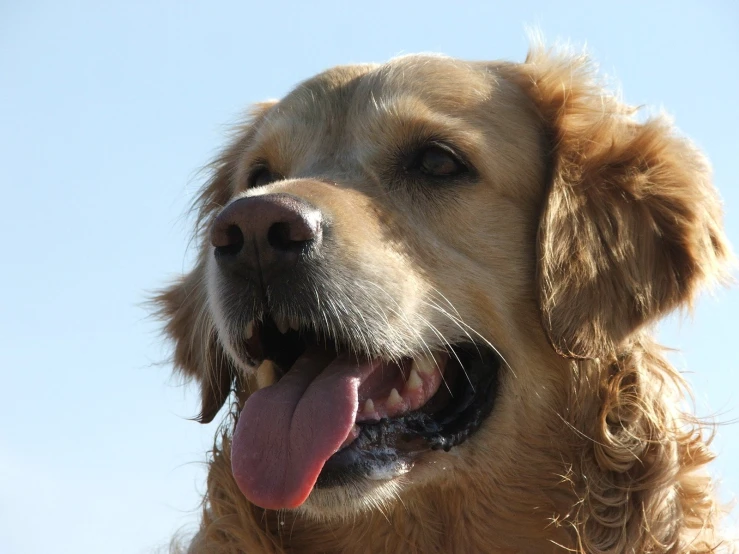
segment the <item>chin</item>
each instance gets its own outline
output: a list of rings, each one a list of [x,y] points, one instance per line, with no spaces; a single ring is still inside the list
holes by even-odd
[[[392,506],[396,501],[403,487],[402,479],[395,478],[374,482],[363,480],[358,480],[339,487],[316,487],[302,505],[296,509],[298,515],[315,521],[330,520],[348,521],[364,513]]]

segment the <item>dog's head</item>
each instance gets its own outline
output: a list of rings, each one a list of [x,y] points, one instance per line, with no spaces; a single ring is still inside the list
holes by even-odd
[[[323,515],[361,510],[420,487],[468,479],[508,486],[548,486],[563,470],[564,421],[572,421],[575,359],[614,360],[641,336],[645,326],[670,310],[691,301],[698,285],[717,275],[727,250],[720,228],[720,207],[704,159],[661,118],[637,123],[631,110],[602,91],[584,60],[534,53],[522,64],[464,62],[436,56],[407,56],[382,65],[338,67],[303,83],[281,101],[260,104],[213,167],[213,176],[198,199],[200,255],[193,271],[157,297],[175,345],[175,365],[201,383],[203,421],[210,421],[234,390],[241,410],[232,440],[233,474],[245,496],[258,506],[275,509],[299,507]]]

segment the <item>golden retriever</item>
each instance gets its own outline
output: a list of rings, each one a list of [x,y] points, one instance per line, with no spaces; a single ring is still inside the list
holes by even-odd
[[[197,198],[199,257],[193,270],[155,297],[174,347],[174,363],[185,376],[196,378],[202,392],[201,422],[210,422],[226,402],[230,407],[211,455],[201,527],[186,549],[189,553],[284,552],[339,553],[548,553],[706,553],[719,548],[718,509],[705,467],[712,458],[701,423],[680,409],[686,386],[650,335],[655,321],[674,309],[689,306],[701,286],[723,277],[730,251],[722,230],[721,206],[705,158],[662,117],[638,120],[633,109],[605,90],[587,57],[534,47],[524,63],[468,62],[432,55],[406,55],[384,64],[336,67],[306,81],[281,100],[259,104],[212,167],[212,177]]]

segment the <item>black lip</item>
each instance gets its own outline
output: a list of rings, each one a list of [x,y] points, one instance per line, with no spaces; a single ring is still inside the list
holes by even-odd
[[[468,345],[454,348],[454,352],[461,362],[465,372],[456,379],[452,389],[452,399],[443,410],[431,414],[420,411],[412,412],[401,417],[372,422],[359,422],[360,433],[355,441],[329,458],[317,480],[316,487],[325,488],[344,485],[356,479],[370,478],[381,469],[386,476],[400,475],[412,467],[417,456],[425,451],[442,449],[446,451],[468,439],[480,426],[493,409],[497,395],[499,374],[502,360],[497,353],[487,348]]]

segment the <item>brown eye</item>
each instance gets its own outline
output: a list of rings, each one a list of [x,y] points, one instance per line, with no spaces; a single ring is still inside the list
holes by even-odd
[[[467,167],[461,162],[453,152],[446,148],[438,145],[432,145],[425,148],[417,154],[415,161],[412,168],[420,171],[426,175],[437,177],[449,177],[459,175],[467,171]]]
[[[277,180],[279,177],[270,171],[268,167],[264,166],[256,166],[250,173],[248,179],[248,188],[254,188],[266,185]]]

